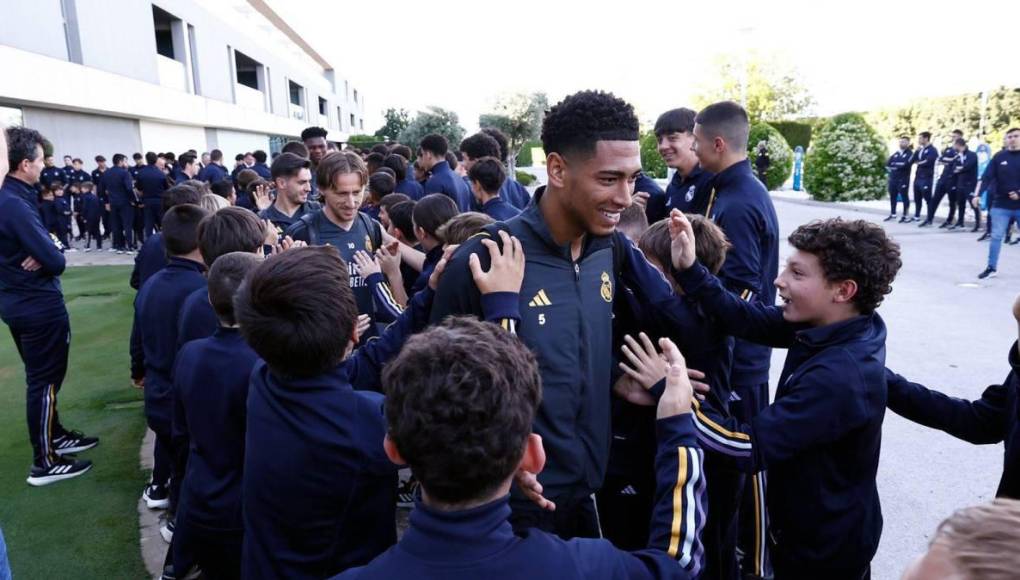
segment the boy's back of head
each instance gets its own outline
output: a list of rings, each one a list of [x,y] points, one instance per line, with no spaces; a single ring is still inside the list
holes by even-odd
[[[1006,498],[997,498],[991,502],[958,510],[940,524],[926,554],[912,565],[903,576],[903,580],[927,580],[937,578],[976,580],[1006,580],[1015,578],[1020,567],[1020,552],[1015,548],[1020,541],[1020,501]]]
[[[387,212],[391,225],[401,232],[406,242],[413,244],[416,240],[414,229],[413,214],[416,203],[412,200],[398,203],[388,208]]]
[[[695,238],[697,260],[711,272],[716,275],[721,269],[728,251],[732,246],[719,226],[703,216],[695,214],[686,214],[687,218],[691,223]],[[668,218],[655,223],[649,227],[639,241],[638,247],[647,258],[655,262],[661,267],[671,264],[671,240],[668,229]]]
[[[411,338],[396,359],[385,368],[382,381],[386,395],[385,412],[388,425],[388,435],[421,484],[428,501],[450,507],[467,506],[491,500],[518,468],[541,396],[541,385],[535,356],[516,338],[495,325],[470,318],[448,318],[445,322]]]
[[[368,183],[369,192],[375,201],[377,202],[387,195],[392,194],[396,185],[396,181],[393,176],[380,171],[372,174],[369,178]]]
[[[235,314],[245,340],[267,364],[275,375],[283,377],[311,377],[319,375],[335,367],[342,361],[353,338],[358,312],[354,296],[349,284],[348,269],[335,247],[328,245],[293,249],[266,259],[248,277],[238,293],[235,303]]]
[[[174,186],[165,191],[162,195],[161,208],[164,213],[173,207],[184,204],[198,205],[204,193],[200,189],[192,186],[188,181]]]
[[[478,158],[468,171],[468,176],[471,181],[477,182],[483,191],[490,195],[498,195],[499,191],[507,177],[507,175],[502,163],[497,158],[490,156]]]
[[[200,223],[209,213],[197,205],[183,204],[171,208],[163,218],[162,226],[164,242],[168,256],[185,256],[195,251],[198,247],[198,228]]]
[[[648,228],[648,220],[643,207],[633,202],[629,207],[624,210],[621,214],[617,227],[627,238],[636,243]]]
[[[221,324],[227,326],[233,326],[237,323],[234,311],[234,299],[240,286],[247,275],[257,267],[262,261],[261,257],[251,252],[235,251],[226,254],[217,259],[209,270],[208,279],[208,290],[209,300]]]
[[[220,256],[233,252],[244,252],[253,253],[261,249],[266,237],[264,225],[254,213],[247,209],[235,206],[225,208],[209,215],[198,226],[198,245],[206,266],[212,266]]]
[[[459,245],[480,232],[486,226],[495,222],[493,218],[485,214],[477,212],[464,212],[452,218],[439,228],[436,233],[437,237],[445,244],[452,245]]]
[[[796,249],[816,256],[827,281],[833,283],[851,280],[856,283],[857,289],[851,301],[860,314],[870,314],[880,305],[886,295],[892,291],[892,284],[902,264],[899,244],[889,238],[881,226],[865,220],[846,221],[838,218],[810,222],[799,227],[788,238],[789,243]]]

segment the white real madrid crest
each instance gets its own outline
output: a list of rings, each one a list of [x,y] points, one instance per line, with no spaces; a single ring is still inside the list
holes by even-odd
[[[611,303],[613,299],[613,288],[611,278],[607,272],[603,271],[601,274],[601,285],[600,292],[602,299],[608,303]]]

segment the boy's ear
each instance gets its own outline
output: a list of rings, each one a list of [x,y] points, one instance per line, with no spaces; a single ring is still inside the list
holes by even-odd
[[[834,283],[835,290],[834,301],[837,303],[850,303],[858,292],[858,286],[855,280],[849,279]]]
[[[396,465],[401,466],[406,465],[406,461],[402,457],[394,442],[387,434],[384,438],[384,450],[390,461]]]
[[[536,474],[540,473],[543,469],[546,461],[546,457],[541,436],[532,432],[526,439],[524,453],[518,468]]]

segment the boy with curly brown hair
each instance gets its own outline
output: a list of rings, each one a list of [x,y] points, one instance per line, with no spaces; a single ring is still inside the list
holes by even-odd
[[[676,209],[670,217],[674,277],[687,295],[697,301],[729,334],[760,344],[789,349],[774,401],[748,424],[714,411],[710,398],[696,407],[695,422],[702,445],[749,474],[769,470],[766,504],[771,525],[768,535],[776,579],[817,578],[857,580],[870,577],[870,562],[881,538],[882,518],[876,482],[887,393],[885,373],[885,324],[876,312],[902,264],[899,247],[878,225],[863,220],[845,221],[838,218],[801,225],[787,240],[795,250],[775,282],[782,306],[746,302],[730,292],[696,259],[695,240],[690,222]]]

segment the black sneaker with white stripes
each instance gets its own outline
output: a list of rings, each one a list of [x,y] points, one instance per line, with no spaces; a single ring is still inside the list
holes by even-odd
[[[95,437],[89,437],[79,431],[72,430],[54,439],[53,444],[55,451],[58,455],[77,453],[90,449],[98,445],[99,439]]]
[[[48,467],[40,467],[36,466],[31,469],[30,474],[26,481],[29,485],[38,487],[48,485],[62,480],[69,479],[82,475],[91,469],[93,462],[86,460],[77,460],[69,458],[64,458]]]
[[[142,498],[149,509],[166,509],[169,505],[169,492],[167,486],[151,483],[144,488]]]

